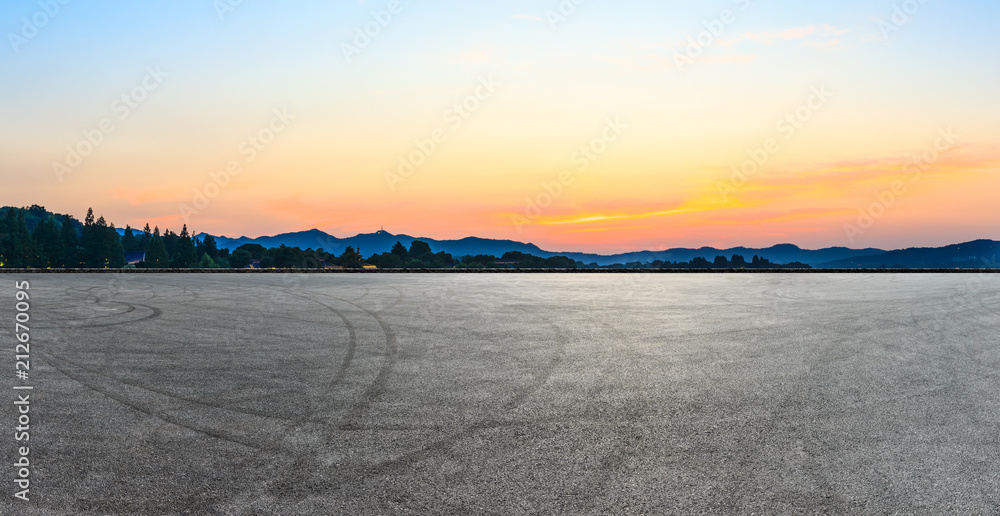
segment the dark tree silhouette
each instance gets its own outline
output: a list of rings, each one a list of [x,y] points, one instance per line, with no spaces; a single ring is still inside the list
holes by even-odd
[[[63,219],[60,231],[60,237],[63,253],[60,260],[63,267],[73,268],[82,266],[81,259],[81,250],[78,235],[72,218],[67,214]]]
[[[169,267],[169,258],[162,238],[156,226],[151,236],[149,247],[145,260],[145,267],[152,268],[165,268]]]
[[[188,229],[185,223],[182,229],[177,242],[171,263],[175,268],[189,268],[194,266],[198,263],[198,258],[195,246],[188,232]]]
[[[127,224],[124,233],[121,239],[121,244],[125,252],[134,252],[140,250],[140,242],[135,236],[132,228]]]
[[[36,227],[32,238],[35,242],[39,255],[37,266],[47,268],[60,267],[62,258],[64,253],[59,231],[53,218],[50,216],[42,220]]]
[[[152,237],[152,233],[147,222],[144,227],[142,235],[139,242],[140,246],[138,250],[143,251],[148,251],[150,242]]]
[[[390,251],[390,253],[398,257],[402,260],[405,260],[407,256],[407,250],[405,246],[401,242],[397,241],[393,246]]]
[[[197,249],[198,256],[207,255],[214,260],[217,260],[220,256],[216,241],[211,235],[206,235],[198,242]]]

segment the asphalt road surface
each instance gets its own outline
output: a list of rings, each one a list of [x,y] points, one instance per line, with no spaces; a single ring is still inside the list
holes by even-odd
[[[519,275],[55,275],[0,275],[0,315],[6,328],[14,325],[14,279],[31,281],[31,501],[14,499],[17,410],[13,353],[4,353],[3,467],[0,514],[391,514],[999,513],[1000,504],[1000,275]],[[3,348],[15,347],[8,332]]]

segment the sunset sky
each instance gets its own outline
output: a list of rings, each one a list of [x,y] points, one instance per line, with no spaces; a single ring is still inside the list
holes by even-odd
[[[0,205],[38,205],[82,218],[88,206],[120,226],[146,224],[230,236],[256,236],[318,228],[340,237],[379,230],[438,238],[476,236],[530,241],[548,250],[606,252],[674,247],[800,245],[896,248],[950,244],[978,238],[1000,239],[1000,4],[994,1],[622,1],[570,0],[482,2],[196,0],[97,3],[17,0],[0,5],[5,47],[0,50]]]

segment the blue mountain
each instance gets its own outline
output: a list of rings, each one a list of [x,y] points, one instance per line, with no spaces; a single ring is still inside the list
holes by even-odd
[[[382,231],[345,238],[339,238],[316,229],[305,231],[253,238],[247,237],[231,238],[212,235],[220,247],[233,249],[244,244],[258,244],[268,248],[284,245],[304,249],[320,249],[340,255],[348,246],[360,251],[365,256],[388,252],[397,241],[408,247],[414,239],[427,242],[436,253],[442,251],[457,256],[485,254],[499,257],[509,251],[516,251],[541,257],[564,256],[587,264],[610,265],[618,263],[664,261],[685,262],[697,257],[702,257],[711,260],[720,255],[728,258],[735,254],[743,255],[748,261],[756,255],[776,263],[802,262],[813,266],[826,262],[874,255],[886,252],[879,249],[853,249],[838,247],[815,250],[802,249],[792,244],[782,244],[762,249],[742,247],[723,249],[704,247],[696,249],[680,248],[661,251],[641,251],[607,255],[588,253],[551,251],[541,249],[537,245],[510,240],[501,240],[470,237],[457,240],[441,240]]]
[[[1000,242],[989,240],[978,240],[936,248],[911,248],[889,251],[868,256],[853,257],[819,264],[823,268],[877,268],[882,267],[935,268],[951,269],[956,268],[1000,268]]]

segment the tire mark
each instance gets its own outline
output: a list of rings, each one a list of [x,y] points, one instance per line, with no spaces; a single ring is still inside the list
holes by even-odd
[[[350,301],[359,301],[363,299],[369,295],[370,293],[370,288],[366,286],[362,286],[363,290],[364,288],[364,293],[360,296],[356,298],[354,298]]]
[[[371,466],[357,468],[349,473],[354,476],[363,476],[367,477],[380,476],[405,468],[446,451],[459,441],[472,436],[484,430],[511,424],[496,415],[483,418],[455,433],[434,441],[418,449],[394,459],[387,460]],[[532,381],[501,406],[502,411],[510,412],[522,405],[549,380],[564,357],[567,340],[561,329],[548,318],[538,317],[555,331],[555,349],[549,363],[545,365]],[[525,308],[513,307],[530,315],[538,316]]]
[[[339,385],[343,384],[354,361],[359,354],[358,345],[357,328],[343,311],[318,299],[282,287],[269,284],[255,285],[297,297],[321,306],[338,316],[348,330],[348,349],[332,379],[327,383],[326,390],[321,393],[319,403],[313,403],[311,399],[309,404],[314,406],[308,415],[296,421],[297,424],[312,423],[319,424],[328,429],[343,426],[354,427],[349,418],[362,416],[383,393],[394,366],[396,341],[394,332],[376,313],[346,299],[321,292],[301,289],[302,293],[319,294],[352,306],[371,316],[380,324],[380,328],[386,336],[385,350],[381,355],[389,358],[383,361],[374,381],[363,394],[361,399],[353,405],[351,413],[339,423],[332,423],[328,420],[332,414],[331,407],[334,401],[330,396]],[[364,286],[365,293],[361,297],[367,296],[371,289]]]
[[[395,300],[377,310],[379,313],[383,313],[393,308],[402,302],[405,297],[402,291],[398,288],[392,285],[387,285],[398,294]]]
[[[99,305],[102,304],[114,304],[128,307],[124,312],[118,312],[107,315],[101,315],[94,317],[77,318],[73,321],[80,321],[84,324],[76,325],[71,325],[75,329],[85,329],[136,323],[141,321],[158,317],[163,314],[161,309],[138,303],[134,304],[121,301],[103,300],[91,291],[103,287],[95,286],[88,288],[79,287],[75,288],[68,288],[63,292],[71,298],[76,297],[71,293],[83,293],[86,300],[92,300],[91,304]],[[135,319],[99,324],[87,324],[87,321],[91,321],[106,318],[112,318],[135,311],[137,306],[148,309],[151,313],[145,316]]]
[[[50,353],[42,352],[39,355],[56,370],[87,388],[114,400],[139,412],[166,422],[210,437],[251,448],[259,451],[284,452],[283,450],[261,446],[241,437],[228,434],[212,428],[184,421],[180,418],[170,415],[164,410],[158,410],[154,407],[125,397],[111,390],[101,386],[100,382],[93,381],[73,372],[69,371],[67,367],[57,364],[62,360]]]
[[[49,355],[76,368],[96,376],[138,389],[181,401],[234,413],[253,416],[278,421],[285,423],[292,422],[293,420],[255,411],[238,408],[228,405],[222,405],[210,403],[203,400],[184,396],[147,385],[111,376],[105,372],[87,366],[64,356],[58,355],[48,352]]]
[[[139,318],[123,321],[100,324],[86,324],[74,327],[83,329],[98,328],[130,324],[134,324],[140,322],[158,317],[162,315],[162,310],[148,305],[140,304],[135,304],[135,306],[139,306],[150,310],[151,313],[145,316]],[[123,305],[128,303],[119,303]]]
[[[342,483],[367,478],[382,476],[405,468],[427,459],[447,452],[456,442],[471,437],[484,430],[506,426],[517,423],[501,418],[499,414],[492,414],[484,418],[442,438],[438,439],[396,458],[383,461],[377,464],[342,467],[329,474]],[[534,379],[502,405],[502,412],[510,412],[522,405],[549,380],[564,357],[567,340],[561,328],[550,319],[542,317],[526,308],[511,306],[515,309],[540,319],[553,330],[555,337],[555,349],[549,362],[536,374]],[[330,483],[316,484],[313,477],[306,477],[300,474],[279,484],[275,489],[287,490],[292,489],[313,494],[331,489]],[[300,457],[296,462],[297,471],[313,471],[323,468],[313,457]],[[368,427],[350,425],[339,425],[339,431],[365,431]],[[312,293],[334,298],[352,304],[350,302],[322,292],[306,291]],[[380,383],[376,381],[368,391],[372,391]],[[362,307],[354,305],[376,317]],[[389,371],[384,364],[382,371]],[[382,317],[377,317],[375,321],[380,321]]]
[[[385,358],[373,382],[346,416],[341,426],[348,429],[357,427],[356,421],[364,417],[370,409],[372,405],[384,395],[389,379],[392,374],[397,360],[398,346],[397,338],[393,330],[377,313],[362,309],[371,316],[379,325],[385,336]]]
[[[385,349],[383,362],[373,381],[345,417],[340,425],[341,429],[359,429],[356,421],[364,416],[375,402],[384,395],[389,379],[392,374],[397,359],[398,341],[395,333],[379,314],[349,300],[323,292],[308,290],[303,290],[304,293],[316,294],[341,301],[355,307],[373,318],[379,326],[385,337]],[[285,289],[281,289],[287,294],[308,298],[302,295]]]
[[[318,304],[326,308],[339,317],[344,324],[348,331],[348,344],[346,353],[333,378],[328,382],[325,392],[324,400],[328,400],[330,394],[343,382],[349,368],[355,357],[357,345],[357,336],[355,327],[341,310],[335,308],[319,300],[300,294],[292,292],[287,293]],[[322,422],[322,419],[330,409],[331,401],[323,401],[320,405],[313,410],[311,414],[307,415],[302,421],[317,422]]]

